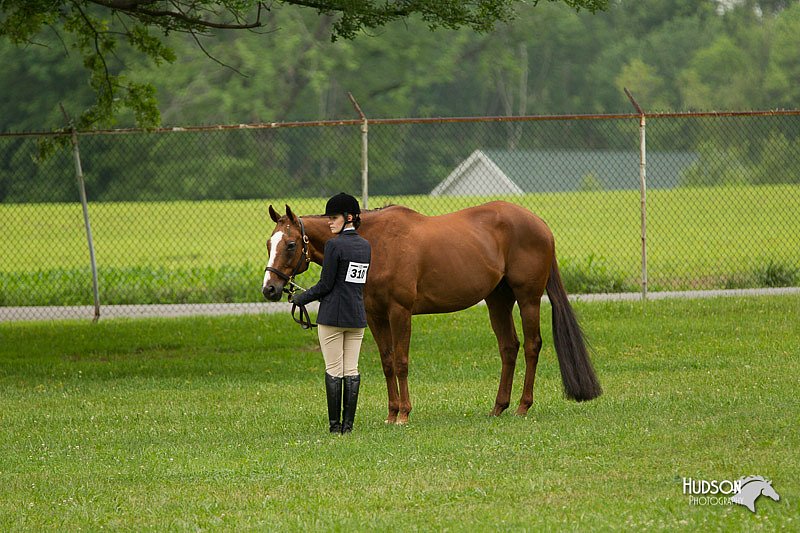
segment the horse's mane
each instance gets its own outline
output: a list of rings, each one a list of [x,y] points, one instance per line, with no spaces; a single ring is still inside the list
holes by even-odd
[[[741,486],[743,487],[747,484],[753,481],[759,481],[767,483],[769,483],[770,482],[763,477],[761,476],[749,476],[740,480],[741,482]]]
[[[361,215],[381,212],[390,208],[398,208],[414,211],[407,207],[395,204],[387,204],[378,208],[368,209],[364,209],[361,211]],[[321,214],[314,215],[302,215],[302,218],[327,218],[327,215]]]
[[[362,211],[362,214],[367,213],[367,214],[372,213],[377,213],[388,210],[400,210],[414,212],[416,213],[416,211],[406,206],[395,204],[388,204],[381,207],[373,209],[370,209]]]

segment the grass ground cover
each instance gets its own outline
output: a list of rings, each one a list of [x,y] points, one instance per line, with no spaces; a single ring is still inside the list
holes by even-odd
[[[273,226],[265,211],[269,202],[281,207],[288,202],[300,214],[321,212],[324,199],[274,199],[264,201],[90,204],[101,283],[101,299],[106,303],[256,302],[260,297],[258,287],[266,258],[265,241]],[[800,284],[800,188],[791,185],[657,190],[649,192],[649,277],[651,290],[683,288],[728,288]],[[640,270],[639,194],[635,190],[527,195],[511,198],[542,216],[553,229],[567,288],[573,293],[630,291],[637,289]],[[81,212],[79,205],[31,205],[0,205],[0,226],[4,231],[0,247],[0,305],[90,304],[91,280]],[[438,214],[485,202],[487,198],[438,198],[414,196],[371,198],[372,207],[393,203],[405,204],[427,214]],[[304,282],[312,283],[318,271],[313,269]]]
[[[415,317],[410,387],[415,406],[409,427],[385,426],[385,387],[374,343],[367,337],[361,358],[362,389],[355,433],[345,438],[326,435],[321,358],[314,335],[295,327],[286,315],[155,320],[0,324],[0,531],[72,530],[110,528],[133,530],[263,529],[274,530],[607,530],[797,530],[800,470],[797,391],[800,296],[760,298],[577,304],[577,311],[594,348],[594,362],[606,393],[597,400],[579,405],[563,399],[549,328],[549,308],[544,308],[544,347],[537,376],[534,405],[527,417],[488,418],[499,376],[499,359],[484,308],[450,315]],[[755,514],[738,505],[692,505],[682,486],[683,478],[724,480],[755,474],[770,478],[781,497],[779,502],[760,497]],[[519,397],[523,367],[521,359],[513,397]]]

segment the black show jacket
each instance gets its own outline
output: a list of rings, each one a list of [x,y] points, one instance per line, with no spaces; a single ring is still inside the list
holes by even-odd
[[[348,328],[363,328],[367,326],[363,295],[363,291],[371,258],[371,248],[368,242],[353,230],[346,230],[325,244],[321,277],[318,283],[305,292],[296,295],[291,299],[295,303],[305,305],[314,300],[321,300],[316,323],[330,326]]]

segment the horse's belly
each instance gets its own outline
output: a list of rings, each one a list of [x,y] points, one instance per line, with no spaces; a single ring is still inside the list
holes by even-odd
[[[456,302],[436,302],[425,300],[416,300],[411,312],[415,315],[428,314],[447,313],[459,311],[470,307],[480,302],[482,298],[475,300],[464,300]]]
[[[463,276],[452,276],[440,279],[428,279],[418,285],[417,291],[412,310],[413,314],[427,314],[452,312],[462,310],[475,305],[487,297],[500,281],[502,276],[499,272],[497,276],[483,276],[477,277]]]

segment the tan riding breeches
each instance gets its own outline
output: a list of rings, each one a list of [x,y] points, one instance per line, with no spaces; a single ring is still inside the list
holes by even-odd
[[[364,334],[364,328],[342,328],[318,324],[318,330],[319,340],[325,363],[327,373],[334,377],[358,375],[358,362],[360,350]]]

